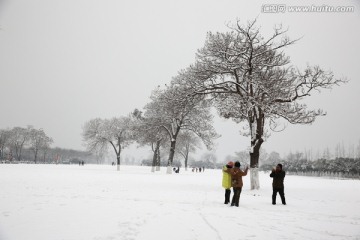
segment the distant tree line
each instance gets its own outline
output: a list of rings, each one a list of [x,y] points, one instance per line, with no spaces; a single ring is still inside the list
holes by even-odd
[[[58,148],[50,148],[53,143],[53,139],[47,135],[43,129],[37,129],[32,126],[25,127],[17,127],[6,129],[0,129],[0,161],[3,163],[53,163],[57,164],[62,163],[68,163],[66,164],[77,163],[80,161],[96,163],[101,163],[102,158],[89,152],[66,149]]]
[[[350,173],[355,174],[360,173],[360,159],[340,158],[334,159],[320,159],[312,161],[305,159],[294,160],[288,161],[290,160],[284,160],[280,162],[284,165],[283,166],[286,171],[293,172],[309,172],[314,171],[327,172],[331,172],[338,173],[336,172],[346,173]],[[260,169],[264,171],[268,171],[272,169],[276,164],[268,162],[261,165]]]
[[[279,153],[274,151],[267,153],[265,149],[262,149],[261,156],[261,164],[258,170],[265,171],[270,171],[279,163],[283,164],[283,168],[287,171],[293,174],[299,173],[301,175],[305,173],[309,173],[308,175],[320,176],[323,173],[328,173],[324,176],[328,176],[332,173],[341,173],[341,176],[348,176],[343,174],[349,174],[349,176],[360,174],[360,143],[355,148],[353,144],[348,146],[349,151],[345,151],[344,144],[337,144],[333,152],[328,148],[323,151],[317,151],[305,150],[302,152],[289,152],[286,156],[282,157]],[[242,151],[225,157],[224,164],[228,161],[240,161],[242,165],[248,164],[247,151]]]
[[[333,154],[328,147],[321,154],[318,150],[314,155],[313,151],[306,150],[303,152],[290,153],[282,159],[279,153],[273,152],[268,155],[268,159],[263,160],[259,170],[265,171],[269,171],[278,163],[282,163],[285,170],[293,174],[313,176],[329,176],[348,177],[359,176],[360,172],[360,141],[359,144],[356,148],[351,144],[346,152],[343,144],[337,144]]]

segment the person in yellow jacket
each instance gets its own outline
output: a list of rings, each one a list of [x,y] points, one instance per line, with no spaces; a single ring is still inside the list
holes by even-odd
[[[222,187],[225,188],[225,200],[224,204],[228,204],[230,201],[231,190],[230,189],[232,185],[232,179],[231,174],[227,172],[229,169],[233,168],[234,163],[231,161],[230,161],[226,164],[228,165],[223,166],[222,173],[223,171]]]

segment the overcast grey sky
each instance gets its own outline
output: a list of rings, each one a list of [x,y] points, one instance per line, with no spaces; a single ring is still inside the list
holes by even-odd
[[[43,128],[55,141],[54,146],[83,150],[81,135],[83,123],[95,117],[107,118],[127,114],[135,108],[141,108],[148,102],[151,90],[170,81],[171,77],[194,61],[196,50],[203,46],[207,31],[227,31],[226,23],[238,19],[244,22],[257,17],[265,35],[270,34],[273,26],[280,23],[289,28],[289,36],[293,38],[303,37],[298,43],[286,49],[286,53],[291,57],[293,64],[302,68],[308,64],[318,64],[326,69],[331,69],[339,77],[345,76],[350,80],[349,84],[313,96],[306,101],[309,107],[326,109],[328,115],[319,119],[310,126],[289,126],[282,133],[275,133],[262,145],[268,152],[274,150],[283,154],[293,150],[332,148],[339,142],[358,144],[360,137],[359,117],[360,87],[359,77],[360,37],[360,4],[356,1],[290,1],[278,2],[274,1],[206,0],[197,1],[141,0],[129,1],[97,0],[0,0],[0,128],[31,125],[37,128]],[[240,127],[230,121],[216,119],[215,127],[222,136],[218,141],[217,151],[220,161],[228,154],[246,149],[250,140],[239,135]],[[351,13],[290,13],[263,13],[260,8],[264,4],[281,4],[285,2],[289,5],[304,5],[355,6],[355,11]],[[138,154],[133,150],[127,154]]]

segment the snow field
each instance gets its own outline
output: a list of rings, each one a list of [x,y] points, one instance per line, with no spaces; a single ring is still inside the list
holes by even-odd
[[[271,205],[271,179],[268,173],[260,173],[261,191],[249,191],[249,176],[244,177],[244,187],[241,195],[239,208],[224,205],[224,191],[221,185],[222,175],[221,170],[206,170],[202,173],[185,172],[182,168],[179,174],[166,175],[166,169],[162,167],[161,172],[151,173],[149,167],[121,166],[121,171],[117,172],[115,166],[84,165],[4,165],[0,166],[0,240],[102,240],[161,239],[188,240],[264,239],[360,239],[360,180],[338,180],[319,178],[292,176],[285,176],[285,194],[288,205],[283,206],[278,195],[276,206]]]

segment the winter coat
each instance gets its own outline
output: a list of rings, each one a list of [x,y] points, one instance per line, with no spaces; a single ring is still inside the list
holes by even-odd
[[[284,185],[285,171],[281,170],[282,171],[274,171],[270,174],[271,175],[269,176],[273,178],[273,188],[284,188]]]
[[[240,168],[236,168],[236,167],[232,169],[228,169],[227,171],[231,176],[232,187],[237,188],[241,188],[243,187],[243,183],[242,176],[246,176],[247,175],[247,171],[243,172]]]
[[[227,171],[228,169],[232,169],[226,165],[226,166],[223,167],[223,174],[222,183],[222,187],[226,189],[230,189],[231,187],[231,176]]]

